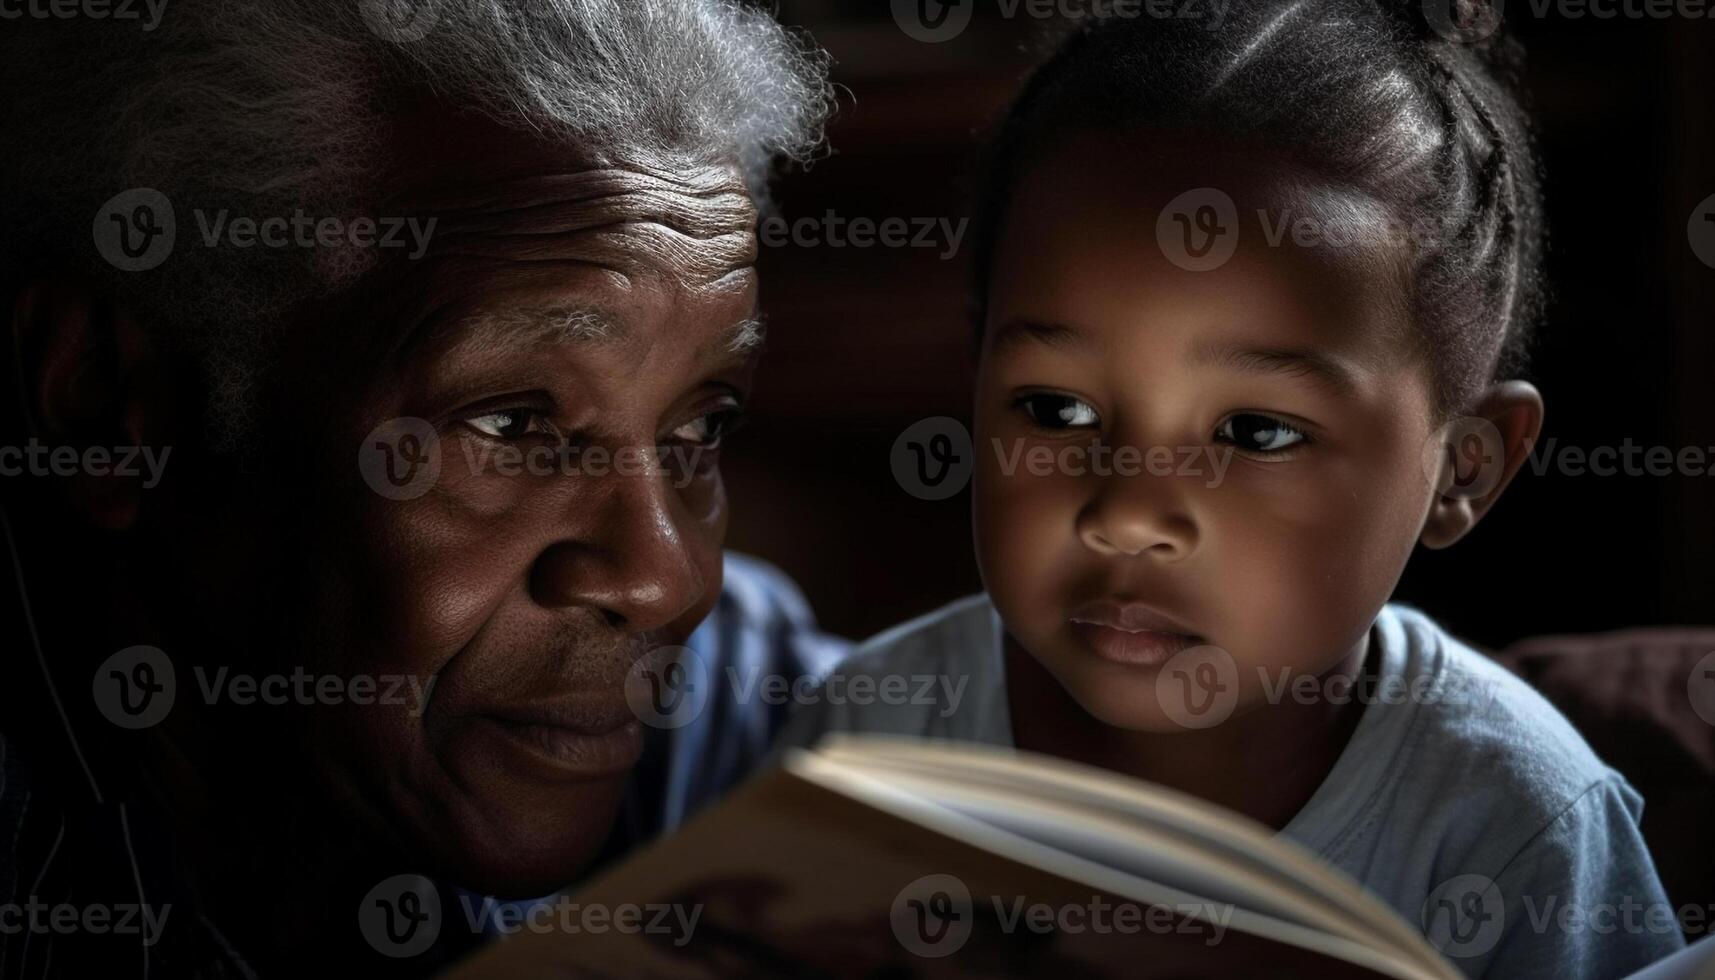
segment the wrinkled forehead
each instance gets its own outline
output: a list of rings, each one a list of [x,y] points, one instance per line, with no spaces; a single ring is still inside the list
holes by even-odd
[[[710,286],[750,266],[755,258],[755,207],[736,168],[710,164],[675,170],[645,170],[635,164],[503,178],[440,189],[410,209],[435,216],[437,224],[426,253],[430,257],[488,258],[517,263],[578,263],[604,267],[624,276],[663,276],[693,288]]]
[[[455,324],[508,322],[514,309],[562,311],[599,308],[648,318],[651,305],[722,307],[754,303],[757,208],[738,164],[718,148],[627,154],[510,130],[485,119],[410,117],[401,125],[387,196],[389,210],[416,217],[426,231],[420,255],[401,264],[389,290],[398,298],[391,311],[409,332],[443,334]]]
[[[720,146],[648,149],[630,145],[623,154],[595,139],[556,138],[550,134],[522,132],[481,117],[447,113],[427,105],[402,117],[393,130],[387,194],[403,212],[436,216],[437,228],[430,250],[504,254],[525,261],[585,261],[686,276],[693,282],[713,282],[754,261],[756,207],[733,153]]]

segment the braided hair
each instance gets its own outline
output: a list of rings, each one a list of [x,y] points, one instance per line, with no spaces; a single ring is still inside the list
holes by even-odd
[[[995,133],[977,203],[975,233],[978,323],[984,320],[994,258],[1011,191],[1038,156],[1075,130],[1181,129],[1263,148],[1321,177],[1361,190],[1386,206],[1402,227],[1435,229],[1408,242],[1408,302],[1417,350],[1431,370],[1438,413],[1456,413],[1497,376],[1519,371],[1545,297],[1540,268],[1545,241],[1538,170],[1527,116],[1515,91],[1520,50],[1496,26],[1479,0],[1346,0],[1251,0],[1235,5],[1218,31],[1195,19],[1106,16],[1090,18],[1034,73]]]

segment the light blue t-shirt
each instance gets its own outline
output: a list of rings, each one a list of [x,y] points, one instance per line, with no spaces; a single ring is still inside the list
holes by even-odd
[[[1310,800],[1280,832],[1342,870],[1420,929],[1460,970],[1472,977],[1610,980],[1629,974],[1683,946],[1683,938],[1638,828],[1643,799],[1620,775],[1600,761],[1567,720],[1524,682],[1446,633],[1420,611],[1391,604],[1380,613],[1369,636],[1379,667],[1378,682],[1349,743]],[[828,732],[873,732],[1013,745],[999,617],[985,596],[978,594],[862,643],[825,683],[824,692],[789,722],[781,744],[807,746]],[[884,683],[911,696],[883,698]]]

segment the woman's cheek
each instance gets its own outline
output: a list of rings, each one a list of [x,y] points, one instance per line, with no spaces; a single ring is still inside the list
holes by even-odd
[[[668,473],[664,476],[674,482],[682,506],[689,520],[694,521],[703,534],[719,543],[724,539],[727,523],[730,515],[724,483],[719,466],[715,463],[693,471]]]

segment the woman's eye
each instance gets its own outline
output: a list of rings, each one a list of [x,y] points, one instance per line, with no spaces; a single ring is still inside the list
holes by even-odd
[[[1037,393],[1024,396],[1016,401],[1015,405],[1023,410],[1034,424],[1045,429],[1092,428],[1100,425],[1100,419],[1095,409],[1086,402],[1068,395],[1049,393]]]
[[[717,448],[725,437],[737,428],[743,413],[734,407],[706,413],[673,430],[671,435],[674,440],[708,449]]]
[[[488,413],[466,419],[466,424],[482,434],[492,438],[504,440],[516,440],[532,434],[552,433],[553,428],[540,413],[527,409],[507,409]]]
[[[1216,432],[1217,440],[1232,444],[1241,449],[1262,453],[1280,452],[1307,441],[1308,437],[1303,431],[1279,419],[1257,414],[1240,414],[1231,417],[1221,423]]]

